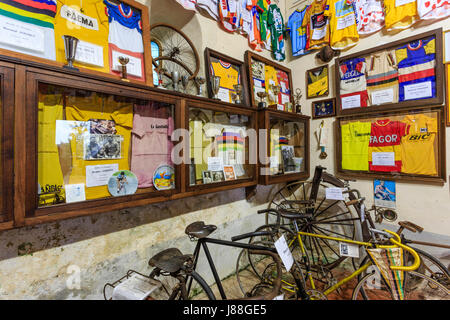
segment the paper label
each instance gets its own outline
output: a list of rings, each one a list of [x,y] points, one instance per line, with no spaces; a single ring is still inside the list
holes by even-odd
[[[69,184],[65,186],[66,203],[78,202],[87,200],[86,199],[85,194],[85,185],[83,184]]]
[[[275,300],[284,300],[284,294],[280,294],[282,295],[279,295],[272,299]]]
[[[66,5],[63,5],[60,10],[60,16],[65,19],[66,19],[72,23],[84,28],[97,31],[99,30],[98,23],[96,19],[83,14],[80,12],[79,8],[73,8]]]
[[[112,51],[113,70],[120,71],[121,69],[121,65],[119,62],[118,58],[121,56],[129,59],[129,61],[126,65],[128,75],[129,74],[138,77],[142,77],[142,60],[138,58],[116,51]]]
[[[337,30],[339,30],[344,29],[355,24],[355,17],[353,13],[338,19],[337,22]]]
[[[262,81],[258,79],[254,78],[254,87],[263,88],[263,81]]]
[[[432,84],[430,80],[426,82],[413,84],[404,86],[404,92],[405,100],[422,99],[420,98],[431,97],[432,95]]]
[[[415,2],[417,0],[395,0],[395,7],[398,7],[406,4]]]
[[[76,51],[75,60],[79,62],[96,66],[102,67],[104,66],[103,59],[103,47],[87,42],[79,40]]]
[[[34,25],[24,23],[20,21],[12,19],[2,16],[0,16],[0,43],[2,43],[18,47],[24,49],[40,52],[44,52],[44,32],[37,27],[33,26]]]
[[[227,102],[231,102],[230,95],[230,93],[228,89],[220,87],[219,90],[218,94],[218,98],[222,101]]]
[[[351,95],[353,96],[342,97],[341,102],[341,108],[344,109],[348,109],[361,107],[361,99],[360,95]]]
[[[208,163],[208,170],[211,171],[219,171],[223,170],[223,158],[219,157],[208,157],[207,161]]]
[[[340,256],[344,256],[351,257],[359,258],[359,246],[355,244],[339,242],[339,246]]]
[[[372,104],[376,105],[381,104],[388,103],[392,103],[394,99],[394,91],[391,87],[390,89],[381,90],[377,91],[371,93]]]
[[[291,268],[293,264],[293,258],[292,253],[291,253],[284,237],[284,235],[282,235],[274,244],[277,251],[286,269],[286,271],[290,271]]]
[[[270,162],[270,168],[278,168],[279,166],[279,161],[277,156],[272,156],[269,158]]]
[[[290,101],[290,95],[282,93],[281,94],[281,104],[289,103]]]
[[[114,164],[86,166],[86,187],[94,187],[99,186],[108,185],[109,180],[113,173],[117,172],[119,169],[118,163],[114,163]]]
[[[333,200],[344,200],[344,199],[341,188],[327,188],[325,189],[326,195],[326,199]]]
[[[381,166],[395,166],[395,153],[393,152],[372,152],[372,165]]]
[[[287,88],[285,83],[284,82],[280,82],[281,87],[281,91],[283,92],[287,92]]]
[[[312,39],[315,40],[319,40],[325,37],[326,33],[326,27],[324,27],[320,29],[313,29]]]

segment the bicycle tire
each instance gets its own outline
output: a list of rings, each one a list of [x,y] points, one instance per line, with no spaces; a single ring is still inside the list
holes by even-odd
[[[404,293],[404,300],[449,300],[450,298],[449,290],[444,286],[426,275],[413,271],[404,272],[405,280],[402,292]],[[355,287],[352,296],[352,300],[394,300],[391,291],[383,281],[376,280],[374,283],[370,277],[374,277],[374,273],[370,273],[361,278],[361,279]],[[414,288],[407,283],[412,280],[414,281]]]

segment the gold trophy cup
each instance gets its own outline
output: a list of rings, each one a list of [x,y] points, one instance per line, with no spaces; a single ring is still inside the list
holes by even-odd
[[[302,97],[302,92],[300,88],[297,88],[295,91],[294,98],[295,108],[295,112],[298,114],[302,114],[301,109],[300,101]]]
[[[241,84],[236,84],[234,85],[233,86],[233,87],[236,93],[236,98],[235,103],[237,104],[241,104],[242,102],[241,100],[241,96],[243,88]]]
[[[259,91],[261,92],[257,92],[257,96],[262,100],[258,103],[258,108],[263,109],[267,107],[266,102],[264,101],[268,94],[264,91]]]
[[[121,76],[123,81],[130,81],[127,78],[127,68],[126,66],[129,62],[129,58],[127,57],[120,56],[119,55],[118,60],[121,65]]]
[[[270,88],[274,95],[275,101],[275,103],[271,105],[269,105],[269,109],[270,108],[278,109],[278,94],[280,93],[281,89],[281,87],[277,85],[270,85]]]

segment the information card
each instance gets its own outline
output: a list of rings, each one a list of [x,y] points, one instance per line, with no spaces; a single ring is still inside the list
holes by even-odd
[[[99,186],[108,185],[109,180],[113,173],[117,172],[119,169],[118,163],[114,163],[114,164],[86,166],[86,187],[94,187]]]

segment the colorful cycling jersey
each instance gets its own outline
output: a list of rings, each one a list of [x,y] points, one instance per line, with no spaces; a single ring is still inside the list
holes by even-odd
[[[369,169],[368,157],[370,136],[371,132],[371,122],[366,122],[354,121],[356,122],[351,122],[341,125],[342,151],[342,169],[347,170],[353,170],[368,171]]]
[[[269,65],[265,65],[265,89],[268,94],[267,99],[268,97],[269,104],[276,104],[279,97],[275,97],[272,87],[272,86],[276,86],[279,85],[277,76],[277,72],[275,68]]]
[[[353,0],[353,5],[354,5],[359,34],[370,34],[380,30],[384,25],[385,20],[384,11],[384,5],[382,0]]]
[[[394,103],[398,102],[398,71],[396,67],[395,58],[394,54],[391,52],[382,51],[374,54],[369,58],[367,73],[367,89],[371,104],[375,105],[387,103]]]
[[[280,91],[278,95],[278,103],[283,105],[287,102],[290,102],[290,94],[291,94],[290,90],[289,81],[289,77],[287,73],[281,70],[277,70],[277,79],[278,83],[280,86]]]
[[[251,27],[251,31],[248,34],[248,39],[250,47],[254,50],[260,52],[262,51],[261,45],[260,24],[260,15],[256,5],[256,0],[247,0],[247,7],[250,11],[252,19]]]
[[[219,15],[222,26],[228,31],[230,32],[234,32],[237,26],[237,9],[238,11],[236,0],[219,0]]]
[[[330,46],[336,50],[341,50],[355,45],[359,39],[359,35],[357,31],[356,17],[355,16],[354,9],[351,3],[346,0],[327,0],[326,8],[324,13],[328,18],[331,32],[330,41]]]
[[[109,56],[111,69],[111,73],[120,75],[121,65],[118,60],[119,55],[129,58],[127,66],[127,72],[130,78],[145,81],[144,51],[143,47],[141,14],[127,5],[123,3],[116,5],[104,0],[109,21]]]
[[[315,0],[308,8],[305,15],[302,25],[303,27],[309,26],[308,45],[306,49],[319,49],[329,43],[329,39],[330,35],[328,18],[325,14],[325,8],[326,0]]]
[[[211,63],[210,70],[212,76],[219,76],[220,78],[219,98],[223,101],[232,102],[231,94],[235,92],[234,85],[239,84],[240,82],[239,72],[229,63],[219,60],[219,61]]]
[[[209,15],[214,19],[218,21],[220,20],[219,13],[219,0],[197,0],[197,9],[205,12]]]
[[[420,18],[425,20],[430,19],[441,19],[446,17],[450,15],[450,0],[417,0],[417,6],[418,14]]]
[[[240,0],[239,2],[238,0],[237,15],[237,27],[238,27],[241,34],[250,36],[252,32],[252,20],[253,22],[251,11],[251,0]]]
[[[73,36],[79,39],[74,65],[90,69],[108,73],[110,72],[109,62],[108,43],[109,27],[108,18],[106,14],[106,7],[102,1],[94,0],[86,0],[82,1],[76,0],[57,0],[58,3],[55,21],[55,34],[56,56],[56,61],[66,63],[63,35],[68,35]]]
[[[382,120],[378,120],[372,123],[371,128],[371,132],[369,146],[369,168],[371,171],[400,172],[402,167],[401,146],[400,146],[402,138],[406,133],[406,127],[405,123],[398,121],[392,121],[389,119],[384,119]],[[385,160],[379,162],[379,159]]]
[[[303,55],[307,53],[306,47],[307,41],[307,28],[302,25],[308,6],[306,6],[301,10],[295,10],[291,15],[288,20],[287,26],[286,30],[289,31],[290,36],[291,40],[292,54],[294,56],[298,56]]]
[[[417,9],[416,0],[384,0],[385,12],[385,26],[388,31],[396,29],[405,29],[412,25],[418,18],[417,13]]]
[[[340,92],[342,109],[358,107],[366,107],[367,105],[368,96],[366,88],[366,78],[365,74],[366,68],[365,58],[355,58],[346,60],[340,64]]]
[[[412,174],[435,175],[437,174],[434,144],[436,136],[438,132],[437,118],[430,117],[423,114],[416,115],[406,115],[403,121],[406,125],[406,134],[402,139],[401,145],[402,153],[402,172]]]
[[[313,97],[320,96],[324,94],[325,94],[328,89],[328,69],[329,68],[325,67],[320,70],[318,70],[314,72],[308,72],[308,76],[307,93],[308,97]]]
[[[409,43],[395,50],[398,67],[399,81],[399,101],[422,99],[434,97],[436,96],[436,82],[435,67],[436,63],[435,58],[435,38],[427,38],[429,39],[417,40]]]
[[[265,0],[257,0],[257,4],[256,6],[260,13],[259,18],[260,16],[259,22],[260,20],[260,29],[261,45],[265,47],[266,49],[270,49],[271,45],[271,41],[270,30],[268,24],[268,14],[269,2],[271,1]]]
[[[272,51],[275,59],[282,62],[285,58],[285,51],[284,36],[285,28],[283,18],[280,10],[276,4],[270,4],[268,12],[268,18],[267,23],[270,31]]]
[[[0,48],[6,49],[47,59],[52,60],[56,60],[55,49],[55,44],[54,23],[57,6],[55,0],[0,0],[0,20],[1,18],[0,33],[3,39],[0,43]],[[22,37],[17,35],[22,32]]]

